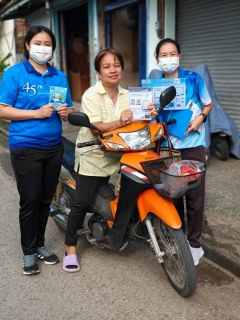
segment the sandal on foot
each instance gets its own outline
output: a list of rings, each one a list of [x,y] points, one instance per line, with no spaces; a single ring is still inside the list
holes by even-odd
[[[63,261],[63,265],[62,267],[64,271],[69,272],[78,272],[80,270],[80,266],[78,261],[77,256],[76,254],[70,254],[68,255],[64,254]]]

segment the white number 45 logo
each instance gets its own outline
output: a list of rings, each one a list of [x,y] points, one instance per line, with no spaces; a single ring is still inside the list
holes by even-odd
[[[42,86],[40,85],[31,85],[31,87],[29,82],[28,82],[23,86],[23,90],[24,90],[28,91],[26,92],[29,93],[29,96],[33,96],[36,95],[37,91],[36,89],[38,88],[42,88]]]

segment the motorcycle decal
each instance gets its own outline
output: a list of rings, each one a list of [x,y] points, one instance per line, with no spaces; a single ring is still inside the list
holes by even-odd
[[[131,167],[123,166],[122,165],[121,170],[122,170],[132,174],[136,176],[142,180],[148,180],[148,178],[146,176],[135,170],[130,168]]]
[[[75,190],[76,188],[76,184],[69,179],[68,179],[66,175],[65,175],[61,172],[60,171],[59,181],[64,184],[68,185],[70,187]]]

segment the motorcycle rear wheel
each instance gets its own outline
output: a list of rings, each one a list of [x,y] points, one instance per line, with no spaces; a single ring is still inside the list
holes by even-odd
[[[196,275],[196,271],[187,240],[182,230],[183,229],[173,229],[168,226],[161,220],[155,216],[153,222],[155,233],[161,250],[165,252],[164,261],[161,265],[166,273],[169,280],[174,289],[183,297],[189,297],[193,295],[196,289],[197,281]]]
[[[214,156],[220,160],[225,161],[229,158],[229,148],[227,138],[226,136],[220,136],[217,132],[216,134],[212,134],[211,139],[211,148],[213,152]]]

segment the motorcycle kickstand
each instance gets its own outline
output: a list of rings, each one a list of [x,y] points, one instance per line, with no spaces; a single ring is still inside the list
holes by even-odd
[[[154,250],[156,257],[159,263],[163,263],[164,262],[163,257],[165,254],[165,252],[161,250],[158,244],[158,242],[154,232],[154,229],[152,225],[151,220],[148,216],[145,220],[145,222],[150,238],[148,241],[150,243],[150,247]]]

